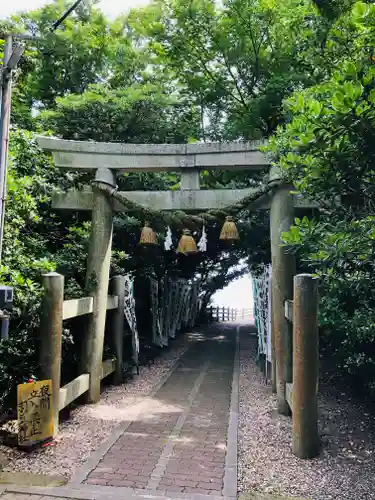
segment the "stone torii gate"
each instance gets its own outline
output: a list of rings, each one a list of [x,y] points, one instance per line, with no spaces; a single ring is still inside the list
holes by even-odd
[[[147,172],[176,171],[181,173],[181,191],[133,191],[120,193],[130,200],[155,210],[192,210],[220,209],[233,204],[254,193],[255,189],[238,189],[200,190],[200,170],[241,170],[260,171],[270,166],[260,149],[262,142],[244,142],[180,144],[123,144],[71,141],[39,136],[38,143],[44,150],[52,152],[56,166],[64,169],[96,171],[96,181],[116,187],[116,172]],[[54,195],[53,208],[58,209],[92,211],[91,239],[88,256],[86,285],[94,299],[94,311],[90,318],[88,330],[88,350],[84,353],[83,366],[84,372],[90,374],[89,402],[97,402],[100,396],[100,368],[102,360],[113,226],[113,212],[122,210],[117,201],[112,200],[94,185],[81,191],[74,190]],[[295,259],[281,245],[281,232],[288,231],[294,220],[295,207],[307,208],[313,205],[292,195],[288,186],[280,184],[272,196],[264,196],[258,207],[270,210],[270,229],[273,279],[272,284],[272,367],[273,388],[277,392],[279,413],[290,414],[286,390],[287,384],[292,382],[292,326],[285,316],[284,303],[293,298],[293,278],[295,274]],[[279,174],[272,168],[269,175],[270,182],[276,180]]]

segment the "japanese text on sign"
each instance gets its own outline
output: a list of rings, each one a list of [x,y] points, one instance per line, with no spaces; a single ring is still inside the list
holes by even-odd
[[[43,441],[53,436],[53,427],[52,394],[52,384],[51,380],[37,382],[18,385],[17,397],[18,421],[18,443],[21,445],[28,445]]]

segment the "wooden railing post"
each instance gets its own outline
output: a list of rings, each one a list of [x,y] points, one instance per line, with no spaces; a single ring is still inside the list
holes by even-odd
[[[319,356],[318,347],[319,343],[318,334],[318,280],[308,274],[301,274],[294,277],[293,337],[293,376],[292,409],[293,422],[292,427],[292,452],[300,458],[312,458],[318,455],[319,447],[317,405],[318,371]]]
[[[217,305],[216,312],[216,320],[219,321],[220,321],[220,315],[219,317],[220,313],[220,309]]]
[[[118,298],[118,307],[113,311],[112,336],[113,345],[116,358],[116,362],[114,376],[114,384],[120,384],[123,380],[123,355],[124,333],[124,310],[125,288],[125,276],[116,276],[111,279],[112,291]]]
[[[64,280],[64,276],[57,273],[50,273],[43,275],[42,279],[44,291],[43,298],[40,330],[41,334],[40,357],[40,371],[42,380],[52,380],[52,395],[53,413],[54,435],[58,433],[59,413],[59,403],[61,372],[62,342],[63,320]]]

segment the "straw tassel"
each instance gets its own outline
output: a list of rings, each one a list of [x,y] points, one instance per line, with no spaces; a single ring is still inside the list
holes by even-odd
[[[187,229],[183,229],[183,234],[180,239],[178,245],[177,249],[177,253],[186,255],[190,254],[194,254],[198,252],[197,246],[195,241],[192,235],[191,236],[191,231]]]
[[[145,222],[145,225],[142,230],[139,243],[143,245],[157,245],[157,239],[156,235],[154,231],[151,227],[149,222]]]
[[[229,216],[227,216],[222,228],[220,235],[220,240],[233,241],[239,240],[239,234],[233,217]]]

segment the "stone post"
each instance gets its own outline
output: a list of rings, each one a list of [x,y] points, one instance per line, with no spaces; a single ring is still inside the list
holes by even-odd
[[[124,313],[125,305],[124,307],[125,291],[125,276],[115,276],[111,281],[113,294],[118,297],[118,308],[113,311],[112,336],[113,345],[116,358],[116,366],[114,374],[114,383],[119,384],[123,381],[123,355],[124,333]]]
[[[200,174],[199,170],[193,169],[192,168],[186,169],[185,167],[185,169],[181,171],[181,190],[199,190],[200,188]]]
[[[271,374],[271,380],[272,392],[276,394],[277,392],[276,372],[277,372],[276,366],[277,362],[276,357],[275,336],[274,319],[274,308],[273,303],[274,299],[272,297],[271,304],[271,358],[272,367]],[[272,290],[271,293],[273,293]]]
[[[42,279],[44,291],[43,298],[40,330],[41,334],[40,357],[40,372],[42,380],[52,380],[52,393],[53,415],[54,435],[58,434],[59,414],[59,401],[61,374],[62,341],[63,321],[64,280],[64,276],[57,273],[50,273],[43,275]]]
[[[293,351],[294,355],[293,374],[292,409],[293,416],[292,431],[292,451],[297,457],[306,459],[316,457],[319,451],[317,404],[319,349],[318,326],[318,280],[307,274],[301,274],[294,277],[293,333]]]
[[[293,197],[290,193],[290,187],[282,184],[272,196],[270,214],[270,230],[272,265],[272,298],[275,354],[276,358],[276,383],[278,402],[278,412],[284,415],[290,415],[290,409],[286,399],[286,382],[292,383],[292,325],[286,320],[284,310],[284,303],[286,299],[293,299],[293,278],[295,274],[295,258],[282,245],[281,234],[289,230],[294,221],[294,210]],[[279,175],[277,171],[271,169],[270,180],[276,180]]]
[[[108,290],[113,227],[113,215],[111,202],[106,194],[96,187],[100,184],[111,185],[115,188],[115,177],[112,171],[105,168],[97,169],[93,190],[92,222],[87,264],[86,285],[87,293],[94,298],[93,313],[89,316],[87,334],[83,347],[82,360],[82,373],[90,373],[90,384],[86,399],[88,403],[98,402],[100,398],[100,384],[106,316]]]

